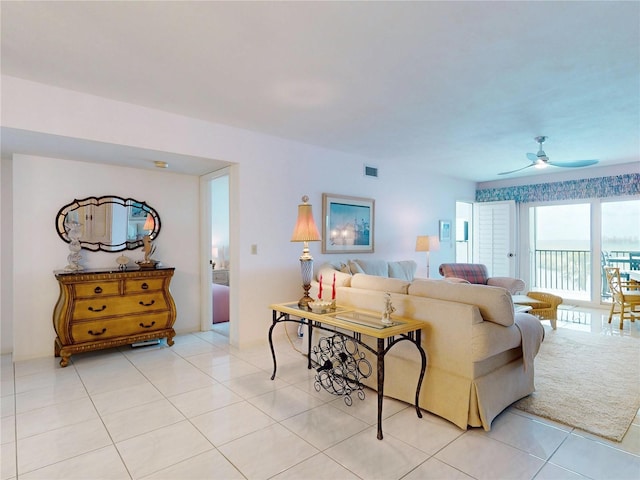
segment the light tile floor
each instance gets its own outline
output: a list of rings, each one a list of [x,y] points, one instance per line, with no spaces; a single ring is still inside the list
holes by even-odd
[[[493,422],[491,433],[475,428],[465,432],[428,412],[421,421],[409,405],[390,399],[384,399],[384,441],[376,440],[376,395],[369,390],[364,402],[354,398],[353,407],[345,407],[343,400],[313,389],[313,370],[307,371],[304,358],[291,347],[297,342],[282,335],[277,341],[278,375],[274,382],[269,379],[272,367],[268,346],[240,351],[229,346],[227,337],[213,331],[179,336],[174,347],[122,348],[73,356],[69,367],[62,369],[53,357],[14,363],[9,355],[2,356],[1,373],[1,479],[251,479],[513,479],[640,478],[640,419],[638,415],[622,443],[612,442],[509,408]],[[600,335],[628,335],[640,339],[640,322],[625,325],[623,332],[606,323],[607,312],[563,306],[557,328],[572,328]]]

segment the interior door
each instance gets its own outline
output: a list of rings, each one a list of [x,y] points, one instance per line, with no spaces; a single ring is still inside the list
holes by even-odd
[[[500,201],[498,202],[483,202],[474,204],[473,253],[473,263],[481,263],[486,265],[490,276],[509,276],[518,277],[517,253],[517,211],[515,201]]]

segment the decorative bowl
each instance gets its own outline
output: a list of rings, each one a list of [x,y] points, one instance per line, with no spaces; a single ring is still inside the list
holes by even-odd
[[[314,300],[314,301],[309,303],[309,307],[310,307],[313,313],[325,313],[329,311],[332,305],[331,301],[318,300]]]

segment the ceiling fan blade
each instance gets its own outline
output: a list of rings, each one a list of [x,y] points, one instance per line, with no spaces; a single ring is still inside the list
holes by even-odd
[[[498,175],[505,175],[517,172],[525,169],[534,166],[534,164],[531,164],[526,166],[515,170],[504,172],[498,173]]]
[[[528,159],[532,161],[533,162],[537,162],[538,158],[536,154],[531,153],[527,153],[526,155]]]
[[[582,160],[571,162],[553,162],[549,161],[548,164],[553,166],[567,168],[583,167],[592,165],[596,164],[600,161],[594,159],[590,160]]]

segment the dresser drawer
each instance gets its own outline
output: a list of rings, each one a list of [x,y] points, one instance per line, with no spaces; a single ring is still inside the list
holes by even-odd
[[[125,294],[130,295],[128,294],[143,293],[149,291],[160,290],[163,288],[164,280],[161,278],[146,278],[142,279],[127,279],[125,282]]]
[[[225,269],[223,270],[213,270],[212,273],[212,282],[216,284],[225,285],[229,285],[229,271]]]
[[[117,295],[121,292],[119,290],[120,282],[116,280],[115,281],[89,282],[75,285],[75,290],[77,298],[102,296]]]
[[[71,336],[73,341],[77,343],[88,342],[92,342],[119,337],[150,332],[167,328],[167,324],[169,319],[169,312],[146,315],[142,315],[115,319],[78,322],[71,324]]]
[[[164,295],[162,291],[149,292],[151,293],[103,298],[95,298],[78,300],[74,307],[72,321],[80,319],[95,319],[120,315],[160,311],[169,309]]]

